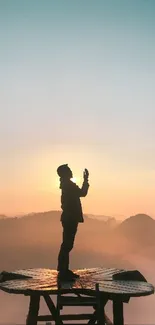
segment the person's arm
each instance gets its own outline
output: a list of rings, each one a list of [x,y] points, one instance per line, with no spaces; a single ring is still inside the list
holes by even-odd
[[[87,169],[86,168],[83,175],[84,179],[83,184],[81,188],[80,188],[77,186],[79,194],[79,197],[85,197],[87,195],[89,187],[88,179],[89,173]]]
[[[88,192],[89,186],[88,180],[86,180],[88,181],[84,180],[83,184],[81,188],[80,190],[79,188],[80,192],[79,194],[81,194],[78,196],[82,197],[85,197],[86,196]]]

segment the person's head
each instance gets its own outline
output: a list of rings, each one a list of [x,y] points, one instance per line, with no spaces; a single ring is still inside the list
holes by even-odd
[[[72,172],[68,165],[69,164],[65,164],[60,166],[57,168],[57,174],[58,174],[60,178],[69,179],[71,179],[73,176]]]

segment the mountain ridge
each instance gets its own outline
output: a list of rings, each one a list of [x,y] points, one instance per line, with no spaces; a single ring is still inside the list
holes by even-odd
[[[100,220],[107,221],[111,219],[114,219],[121,223],[122,223],[127,220],[133,218],[137,217],[136,218],[144,216],[144,219],[147,215],[147,217],[152,219],[155,220],[155,218],[151,217],[148,215],[144,213],[138,213],[135,215],[128,217],[125,218],[120,220],[120,219],[118,220],[116,215],[112,216],[109,216],[102,214],[84,213],[84,216],[89,218],[96,219]],[[48,210],[46,211],[39,211],[35,212],[25,213],[18,215],[9,216],[2,213],[0,215],[0,219],[7,218],[17,218],[30,217],[35,215],[39,215],[53,213],[51,214],[57,213],[61,214],[61,210]]]

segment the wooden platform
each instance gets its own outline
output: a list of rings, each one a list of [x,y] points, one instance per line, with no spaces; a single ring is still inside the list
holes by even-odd
[[[94,292],[96,283],[99,283],[100,288],[100,292],[107,293],[110,297],[110,294],[115,295],[134,297],[143,296],[151,294],[155,291],[152,285],[146,282],[130,281],[112,280],[112,276],[117,273],[124,272],[124,270],[122,270],[111,268],[98,268],[75,270],[80,276],[80,278],[73,282],[64,282],[58,283],[58,274],[56,270],[46,269],[42,269],[38,268],[36,269],[28,269],[16,270],[15,273],[20,275],[20,274],[33,278],[25,279],[17,279],[3,282],[0,286],[1,289],[9,293],[29,295],[30,291],[52,294],[58,294],[58,292],[61,288],[61,292],[68,293],[73,293],[76,289],[76,293],[86,293],[90,294]]]
[[[27,321],[27,325],[36,325],[38,321],[47,321],[54,320],[56,324],[63,324],[63,321],[68,317],[60,313],[62,307],[67,306],[92,306],[94,310],[91,314],[75,315],[75,319],[88,319],[88,324],[106,324],[106,319],[104,311],[104,308],[108,300],[112,300],[113,302],[114,325],[124,325],[123,310],[123,302],[127,303],[131,297],[135,297],[146,296],[154,293],[154,287],[149,283],[141,281],[129,281],[113,280],[113,275],[125,271],[112,268],[90,268],[92,269],[87,269],[75,270],[80,276],[80,278],[73,282],[63,282],[58,280],[57,271],[48,269],[37,269],[15,270],[16,274],[28,276],[30,278],[24,279],[16,279],[4,282],[0,284],[1,291],[2,290],[9,293],[18,294],[23,294],[30,297],[30,306]],[[50,312],[50,315],[44,315],[38,316],[39,312],[40,297],[44,299]],[[57,306],[55,306],[50,296],[57,294]],[[68,297],[66,294],[73,295]]]

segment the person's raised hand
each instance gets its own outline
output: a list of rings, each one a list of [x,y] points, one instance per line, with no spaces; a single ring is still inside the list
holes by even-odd
[[[89,175],[89,173],[87,169],[85,168],[83,175],[85,181],[86,180],[87,182]]]

